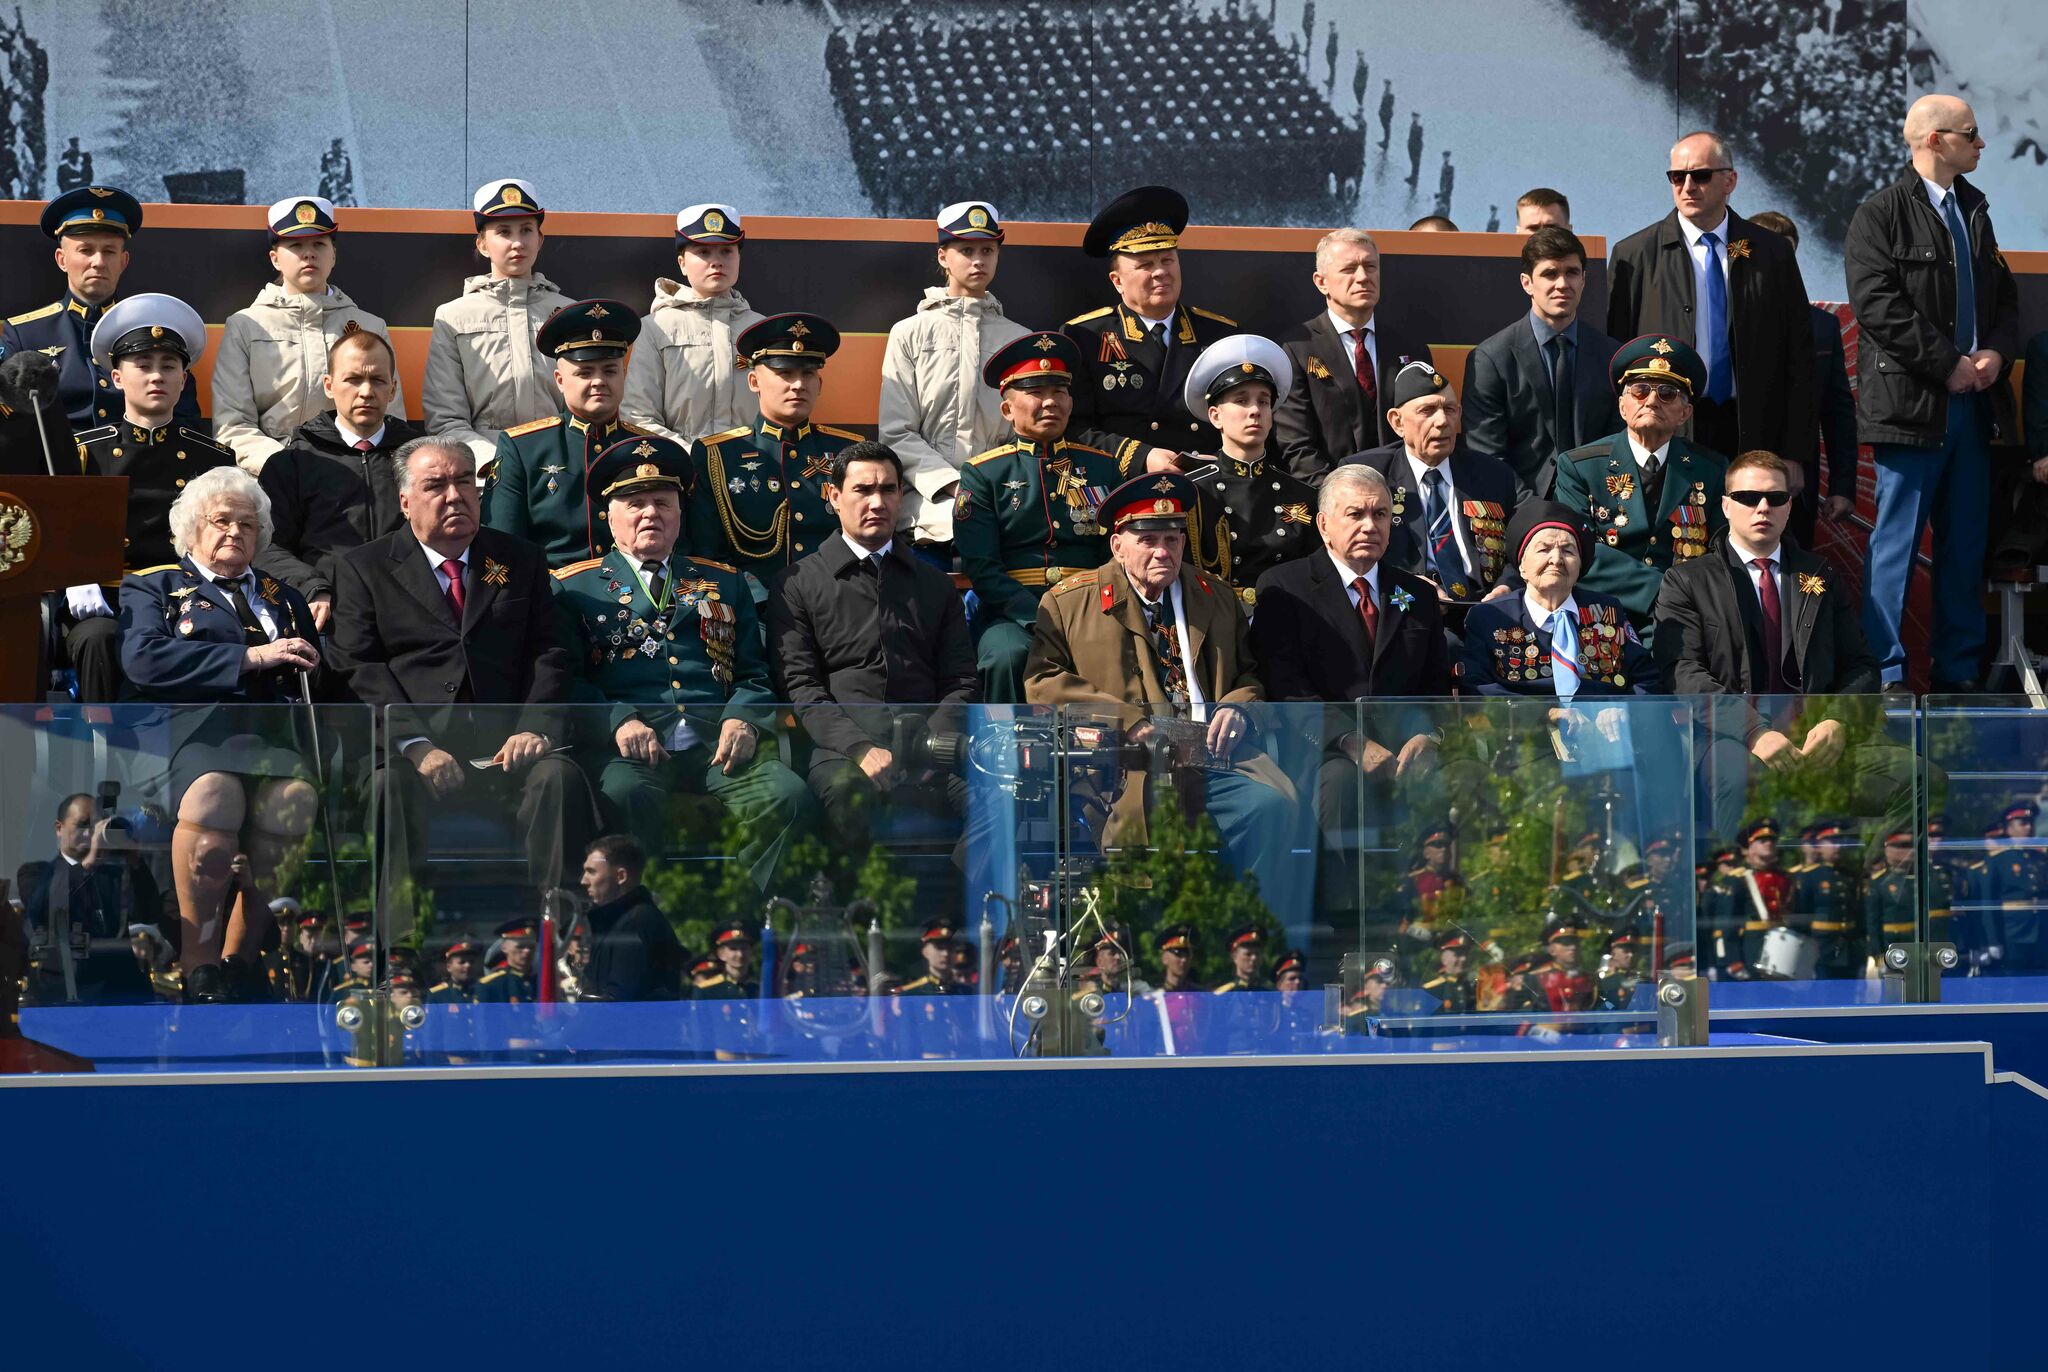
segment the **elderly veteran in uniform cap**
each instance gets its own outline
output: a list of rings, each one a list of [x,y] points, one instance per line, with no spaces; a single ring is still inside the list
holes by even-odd
[[[763,319],[737,290],[745,232],[740,215],[728,205],[705,203],[685,207],[676,217],[675,241],[679,279],[656,278],[651,309],[642,322],[646,341],[634,352],[628,368],[623,411],[627,421],[646,431],[687,445],[704,436],[751,423],[756,407],[740,369],[735,367],[739,335]]]
[[[555,414],[512,427],[499,436],[483,503],[484,524],[541,546],[552,568],[602,555],[611,545],[603,510],[591,506],[586,498],[587,479],[599,453],[642,431],[618,418],[627,351],[639,335],[640,323],[627,306],[614,300],[593,299],[570,304],[542,324],[535,337],[540,352],[554,359],[554,380],[563,398],[563,408]]]
[[[363,310],[329,281],[337,259],[335,206],[318,196],[297,196],[276,202],[268,211],[269,259],[278,277],[262,289],[251,306],[232,315],[226,322],[210,381],[214,433],[252,473],[289,442],[296,428],[329,408],[321,385],[332,344],[358,329],[389,335],[385,320]],[[395,382],[390,408],[403,416],[405,409],[402,385]]]
[[[748,327],[736,342],[756,408],[742,425],[707,435],[690,446],[695,485],[688,504],[689,544],[696,551],[731,563],[763,587],[776,575],[835,535],[839,522],[823,493],[832,457],[862,436],[849,430],[812,423],[810,417],[823,388],[822,369],[841,344],[838,331],[820,315],[792,312],[768,317]]]
[[[573,301],[536,270],[543,243],[544,210],[531,183],[514,178],[486,182],[473,196],[476,253],[489,265],[487,273],[466,278],[462,296],[435,309],[422,389],[426,431],[468,443],[481,463],[493,458],[501,431],[557,413],[563,401],[552,375],[552,361],[533,342],[541,325]]]
[[[91,338],[113,300],[130,258],[130,244],[144,222],[141,206],[129,193],[105,186],[84,186],[49,201],[39,220],[42,233],[55,243],[55,263],[66,279],[66,291],[57,301],[7,318],[0,330],[0,359],[25,351],[38,351],[50,356],[58,368],[58,399],[75,431],[119,420],[120,410],[108,367],[94,358]],[[172,396],[177,416],[197,424],[200,415],[195,388],[188,386]]]
[[[1098,711],[1115,720],[1129,743],[1148,747],[1171,765],[1177,787],[1199,781],[1200,802],[1215,819],[1232,863],[1257,879],[1261,897],[1280,920],[1299,919],[1292,835],[1295,789],[1258,743],[1256,722],[1245,706],[1263,699],[1251,657],[1248,616],[1229,587],[1183,565],[1187,519],[1196,501],[1191,481],[1177,473],[1151,473],[1126,482],[1102,502],[1099,518],[1110,530],[1110,563],[1064,579],[1040,601],[1026,677],[1026,702]],[[1116,795],[1094,802],[1104,848],[1146,844],[1146,815],[1155,798],[1144,776],[1132,776]]]
[[[312,826],[317,798],[309,782],[298,778],[308,740],[294,736],[289,716],[274,710],[241,710],[239,706],[274,706],[300,699],[303,682],[321,666],[311,611],[297,592],[257,565],[269,538],[269,506],[255,479],[228,463],[192,480],[169,511],[177,563],[129,574],[121,589],[121,664],[126,698],[176,706],[217,705],[219,709],[176,708],[168,717],[168,772],[178,818],[169,856],[184,930],[180,954],[188,1000],[267,999],[258,959],[270,923],[267,895],[257,895]]]
[[[1248,607],[1256,603],[1255,583],[1268,568],[1311,552],[1318,544],[1314,526],[1315,489],[1266,456],[1278,400],[1289,392],[1293,367],[1281,345],[1258,335],[1235,334],[1206,347],[1196,359],[1184,383],[1183,399],[1192,413],[1205,415],[1221,436],[1218,455],[1188,465],[1185,470],[1198,492],[1197,512],[1191,521],[1188,561],[1232,584]]]
[[[1551,695],[1566,703],[1581,697],[1644,694],[1658,688],[1661,674],[1647,649],[1641,644],[1619,601],[1580,585],[1584,568],[1593,558],[1595,545],[1584,521],[1571,509],[1552,501],[1532,501],[1519,512],[1508,530],[1508,544],[1520,574],[1522,592],[1472,607],[1465,620],[1461,669],[1463,685],[1484,695]]]
[[[182,491],[204,471],[234,463],[233,455],[207,437],[204,428],[175,418],[175,406],[185,387],[190,364],[204,353],[207,332],[199,314],[184,302],[168,295],[145,294],[118,302],[101,315],[90,340],[94,368],[112,378],[118,403],[117,421],[77,433],[80,472],[95,476],[124,476],[130,479],[123,564],[130,573],[161,568],[177,560],[169,512]],[[77,676],[79,700],[88,702],[114,701],[122,685],[117,627],[105,587],[85,583],[65,590],[65,645]]]
[[[916,313],[892,325],[883,357],[878,434],[901,458],[910,485],[899,518],[919,544],[949,544],[952,540],[952,505],[962,467],[970,457],[996,446],[1009,432],[996,395],[979,382],[989,358],[1028,330],[1005,315],[1001,303],[991,293],[1004,233],[994,207],[982,201],[967,201],[947,206],[937,217],[937,258],[944,285],[927,288]]]
[[[562,634],[580,682],[577,699],[609,704],[609,740],[598,781],[602,795],[646,853],[668,850],[667,796],[673,791],[708,793],[734,814],[748,836],[741,857],[759,885],[766,889],[798,825],[808,825],[815,811],[807,786],[760,742],[773,721],[772,692],[752,595],[732,565],[676,553],[690,458],[678,444],[656,437],[632,437],[604,452],[588,477],[590,505],[607,520],[611,552],[555,571]]]
[[[1432,582],[1443,604],[1463,606],[1505,594],[1501,581],[1508,568],[1505,531],[1523,493],[1511,471],[1497,459],[1469,450],[1460,439],[1461,406],[1448,378],[1425,361],[1402,365],[1387,387],[1388,422],[1396,441],[1344,458],[1338,465],[1365,464],[1384,475],[1392,495],[1392,524],[1386,558],[1389,564]]]
[[[1609,369],[1619,394],[1620,432],[1562,454],[1557,461],[1555,500],[1585,518],[1597,541],[1593,563],[1580,574],[1583,586],[1619,600],[1644,643],[1653,646],[1653,611],[1665,570],[1705,553],[1712,535],[1726,525],[1721,497],[1726,458],[1677,435],[1690,416],[1692,396],[1705,384],[1705,370],[1696,351],[1681,339],[1647,334],[1620,347]]]
[[[1125,193],[1096,215],[1084,235],[1083,250],[1089,257],[1110,259],[1109,279],[1119,303],[1070,319],[1064,329],[1080,350],[1072,424],[1077,440],[1112,453],[1126,469],[1141,461],[1149,470],[1175,466],[1183,452],[1214,454],[1220,442],[1215,427],[1184,404],[1185,379],[1201,349],[1238,329],[1234,319],[1182,305],[1178,241],[1189,220],[1188,203],[1180,193],[1164,186],[1144,186]]]
[[[984,702],[1006,704],[1023,700],[1023,669],[1041,594],[1064,577],[1099,565],[1108,549],[1095,507],[1130,471],[1102,449],[1065,439],[1073,406],[1072,383],[1081,355],[1069,336],[1048,332],[1027,334],[998,350],[982,367],[982,382],[1001,396],[1000,410],[1015,439],[972,457],[963,469],[954,502],[953,528],[961,565],[980,601],[971,623]]]

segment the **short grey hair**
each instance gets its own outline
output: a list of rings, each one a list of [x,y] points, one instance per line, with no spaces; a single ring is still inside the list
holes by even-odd
[[[408,490],[410,485],[410,469],[413,457],[422,451],[440,451],[470,459],[474,467],[474,454],[467,444],[461,441],[438,436],[426,436],[408,441],[395,452],[391,459],[393,475],[397,489],[402,493]]]
[[[1370,247],[1378,254],[1379,247],[1371,234],[1362,229],[1351,227],[1340,227],[1325,234],[1318,242],[1315,249],[1315,265],[1318,272],[1327,270],[1329,258],[1339,246],[1353,246]]]
[[[1377,491],[1390,505],[1392,501],[1391,490],[1385,476],[1379,470],[1364,463],[1353,462],[1338,466],[1326,475],[1318,491],[1318,512],[1327,512],[1343,497],[1365,491]]]
[[[210,469],[190,481],[172,504],[168,516],[174,550],[181,558],[191,551],[201,522],[220,501],[238,501],[252,508],[258,521],[258,535],[250,554],[252,563],[270,544],[274,533],[271,503],[255,477],[235,466],[227,465]]]

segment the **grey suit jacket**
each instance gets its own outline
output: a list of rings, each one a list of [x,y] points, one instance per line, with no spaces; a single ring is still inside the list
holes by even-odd
[[[1468,359],[1463,394],[1465,443],[1474,451],[1497,457],[1511,469],[1526,496],[1549,499],[1554,483],[1556,455],[1614,431],[1618,423],[1617,399],[1609,373],[1617,342],[1584,318],[1578,319],[1573,373],[1577,434],[1557,434],[1551,368],[1536,339],[1530,317],[1527,313],[1474,348]]]

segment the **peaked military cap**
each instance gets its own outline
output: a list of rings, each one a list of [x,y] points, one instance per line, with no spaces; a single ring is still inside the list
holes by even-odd
[[[989,358],[982,369],[983,382],[999,391],[1013,386],[1029,389],[1057,386],[1070,386],[1081,361],[1080,348],[1063,333],[1042,331],[1025,335],[1005,345]]]
[[[54,240],[68,233],[112,231],[131,237],[142,227],[143,215],[139,202],[129,193],[112,187],[86,186],[64,193],[48,203],[40,218],[40,227],[45,236]]]
[[[180,356],[188,364],[204,354],[207,342],[205,325],[197,311],[183,301],[165,294],[146,293],[119,300],[110,307],[95,326],[90,340],[93,359],[101,368],[110,368],[114,358],[157,349],[168,350]]]
[[[1111,532],[1186,531],[1188,518],[1195,508],[1196,488],[1192,480],[1177,472],[1154,472],[1136,477],[1115,488],[1106,496],[1097,512],[1097,522]]]
[[[778,370],[822,365],[840,346],[840,336],[836,328],[821,316],[800,312],[788,312],[766,317],[744,330],[735,341],[737,352],[747,365],[766,365]]]
[[[741,216],[729,206],[712,203],[691,205],[677,214],[675,235],[678,248],[689,242],[701,245],[734,244],[743,242],[745,237]]]
[[[1440,951],[1449,951],[1453,950],[1468,952],[1475,946],[1475,942],[1469,933],[1461,929],[1451,929],[1439,934],[1435,941],[1435,947]]]
[[[1157,946],[1160,951],[1178,951],[1191,954],[1193,943],[1193,929],[1190,924],[1182,922],[1168,925],[1158,930],[1156,936]]]
[[[992,205],[981,201],[965,201],[946,206],[937,216],[938,240],[941,244],[958,241],[1002,241],[1004,236],[997,212]]]
[[[477,229],[481,231],[489,220],[530,216],[538,221],[544,219],[545,212],[531,183],[520,179],[508,178],[487,182],[478,189],[473,197],[473,213]]]
[[[1184,383],[1183,398],[1190,412],[1200,414],[1237,386],[1261,381],[1273,389],[1275,404],[1287,395],[1293,379],[1293,367],[1284,350],[1272,340],[1254,334],[1234,334],[1212,343],[1198,355]]]
[[[521,916],[498,925],[495,933],[498,938],[508,940],[534,940],[537,936],[537,923],[531,916]]]
[[[1264,935],[1258,927],[1253,925],[1243,925],[1231,931],[1227,940],[1227,946],[1233,950],[1243,946],[1257,947],[1263,943]]]
[[[1650,333],[1633,339],[1618,349],[1611,363],[1611,374],[1617,393],[1632,379],[1667,382],[1681,387],[1689,397],[1697,395],[1705,388],[1707,377],[1705,365],[1693,347],[1680,338]]]
[[[595,361],[622,355],[638,337],[642,323],[632,308],[617,300],[593,299],[575,302],[560,309],[540,327],[536,334],[536,346],[546,356],[573,362]]]
[[[1756,820],[1739,831],[1737,840],[1744,847],[1764,838],[1776,839],[1778,835],[1778,827],[1775,820],[1767,817]]]
[[[1289,971],[1306,971],[1306,956],[1298,950],[1290,950],[1284,952],[1273,968],[1274,979]]]
[[[745,924],[737,921],[730,921],[717,927],[712,934],[712,946],[717,948],[736,943],[752,943],[756,940]]]
[[[1103,259],[1114,253],[1133,254],[1177,248],[1179,235],[1185,230],[1189,216],[1188,202],[1182,194],[1166,186],[1141,186],[1123,194],[1099,211],[1087,228],[1083,241],[1083,251],[1089,256]]]
[[[267,223],[273,240],[332,236],[337,230],[334,205],[326,198],[315,196],[294,196],[275,202],[267,211]]]
[[[678,443],[662,437],[635,435],[609,445],[597,456],[586,479],[586,493],[591,501],[598,504],[643,490],[669,488],[681,493],[690,486],[692,467],[688,451]]]

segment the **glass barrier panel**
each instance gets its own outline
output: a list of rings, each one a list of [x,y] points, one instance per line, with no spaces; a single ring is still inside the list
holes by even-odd
[[[53,704],[0,706],[0,769],[14,781],[0,791],[0,872],[7,875],[8,914],[20,923],[19,976],[0,965],[0,993],[18,992],[21,1035],[55,1053],[54,1064],[104,1071],[259,1071],[347,1065],[356,1047],[328,1013],[329,991],[345,975],[347,942],[369,935],[375,886],[362,784],[370,771],[372,711],[358,706]]]

